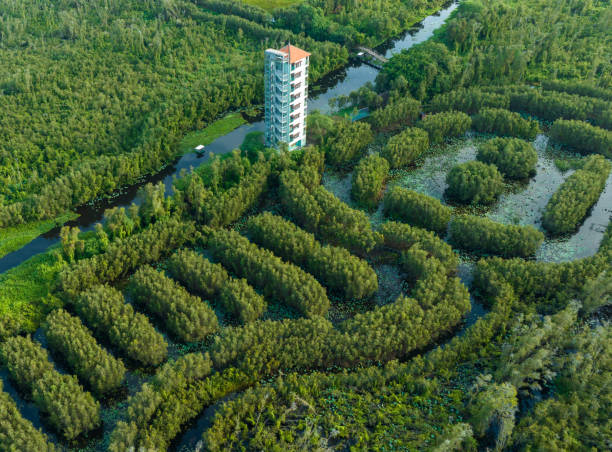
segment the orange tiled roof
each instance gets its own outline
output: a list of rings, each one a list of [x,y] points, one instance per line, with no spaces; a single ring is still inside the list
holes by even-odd
[[[289,55],[289,63],[293,63],[307,57],[311,55],[311,54],[303,50],[292,45],[288,45],[280,49],[279,51]]]

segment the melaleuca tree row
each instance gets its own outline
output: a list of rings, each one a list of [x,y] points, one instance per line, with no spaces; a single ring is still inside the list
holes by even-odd
[[[225,190],[220,190],[215,193],[207,188],[201,178],[194,176],[190,177],[185,188],[179,191],[179,203],[199,222],[215,227],[225,226],[237,220],[250,208],[254,206],[266,190],[270,173],[270,162],[257,162],[251,168],[248,174],[240,178],[239,183]]]
[[[197,293],[210,300],[216,299],[224,309],[244,323],[258,319],[266,308],[265,300],[250,287],[244,279],[237,280],[230,277],[224,268],[219,264],[213,263],[195,251],[183,249],[174,254],[169,260],[168,267],[170,274],[184,285],[191,291]]]
[[[79,385],[76,377],[69,375],[63,375],[56,371],[48,358],[47,352],[37,343],[26,337],[15,336],[8,339],[1,345],[0,352],[11,377],[16,383],[31,395],[37,407],[48,416],[49,423],[66,439],[71,440],[98,427],[101,423],[100,416],[100,407],[91,394],[87,392]]]
[[[382,157],[387,159],[392,168],[397,168],[410,165],[429,148],[429,134],[424,130],[418,127],[409,127],[398,134],[391,137],[384,147],[381,153]]]
[[[509,108],[510,100],[509,95],[505,93],[484,92],[478,88],[462,88],[434,96],[430,102],[428,108],[433,112],[441,112],[449,110],[457,110],[472,115],[484,108]]]
[[[589,210],[598,200],[605,186],[612,164],[600,155],[593,155],[586,158],[583,167],[568,177],[553,195],[547,204],[542,219],[542,224],[545,229],[553,234],[561,234],[574,231],[583,220]]]
[[[593,256],[568,262],[552,263],[529,261],[520,258],[504,259],[498,257],[479,260],[475,269],[473,287],[488,301],[492,300],[496,293],[496,285],[501,281],[510,284],[521,303],[537,306],[540,311],[549,312],[561,309],[571,300],[577,297],[587,280],[597,277],[601,272],[609,268],[612,257],[612,222],[610,222],[604,235],[597,253]]]
[[[112,282],[119,278],[126,276],[140,265],[156,262],[162,257],[170,253],[175,249],[196,240],[197,236],[195,225],[191,222],[183,222],[174,218],[157,222],[139,233],[122,240],[116,241],[110,244],[105,252],[88,259],[80,260],[59,274],[60,288],[71,297],[75,297],[78,293],[95,285]]]
[[[224,329],[220,335],[216,336],[210,348],[210,356],[214,364],[215,369],[220,370],[231,366],[259,378],[279,369],[286,371],[322,366],[334,361],[335,350],[330,348],[330,337],[340,337],[329,321],[319,315],[309,319],[286,319],[279,321],[268,320],[255,322],[239,327],[229,327]]]
[[[421,107],[420,102],[412,97],[406,96],[399,99],[393,100],[384,107],[374,111],[370,117],[370,121],[375,129],[383,129],[390,130],[399,127],[411,124],[417,120]]]
[[[190,294],[185,288],[169,277],[149,266],[145,266],[137,270],[131,278],[128,287],[128,293],[134,302],[164,321],[164,324],[174,336],[185,342],[192,342],[202,340],[208,335],[215,332],[219,327],[215,313],[209,305],[198,297]]]
[[[471,216],[457,216],[450,222],[450,234],[449,241],[455,247],[464,249],[481,254],[492,254],[504,257],[528,257],[534,255],[544,240],[544,234],[531,226],[504,225],[483,217]]]
[[[373,136],[370,125],[364,122],[357,121],[353,122],[345,119],[334,121],[333,129],[326,134],[321,147],[325,151],[326,161],[333,165],[341,166],[349,163],[357,159],[362,156],[366,148],[373,140]]]
[[[488,133],[504,136],[512,136],[531,140],[534,139],[539,132],[539,125],[537,121],[522,118],[520,114],[503,109],[495,108],[483,108],[472,118],[473,128],[479,132]]]
[[[380,236],[373,231],[368,218],[364,212],[351,208],[320,185],[308,190],[300,180],[299,174],[293,171],[284,171],[280,177],[280,198],[286,212],[303,228],[315,234],[318,238],[362,254],[370,251],[380,242]]]
[[[317,241],[313,235],[296,226],[291,222],[269,213],[265,213],[249,219],[247,226],[250,238],[256,243],[265,248],[269,249],[278,256],[303,268],[317,278],[323,285],[348,299],[362,299],[370,296],[379,288],[376,274],[367,262],[349,253],[346,249],[327,245],[323,246]]]
[[[397,186],[395,186],[386,193],[384,201],[384,214],[389,217],[400,220],[413,225],[434,231],[439,234],[445,234],[452,212],[451,208],[444,205],[436,198]]]
[[[443,142],[446,138],[459,137],[463,136],[470,128],[472,124],[472,119],[465,113],[457,111],[447,111],[426,116],[426,117],[416,125],[428,132],[430,144],[438,144]]]
[[[530,143],[518,138],[493,138],[480,145],[476,159],[485,163],[495,165],[503,176],[509,179],[524,179],[535,174],[535,169],[538,157],[536,151]]]
[[[74,307],[77,313],[94,332],[96,336],[105,338],[125,356],[146,366],[157,366],[167,357],[167,344],[162,335],[156,331],[144,314],[136,313],[130,304],[125,303],[122,293],[108,285],[100,285],[83,292],[74,302]]]
[[[43,432],[35,428],[29,420],[23,418],[17,406],[9,394],[3,391],[3,382],[0,378],[0,450],[7,451],[25,451],[56,452],[58,449],[49,440]]]
[[[596,86],[583,80],[576,81],[570,80],[556,80],[546,79],[542,81],[542,88],[545,90],[564,92],[571,94],[601,99],[607,101],[612,101],[612,90]]]
[[[486,164],[479,161],[471,161],[454,166],[447,175],[446,181],[448,185],[445,191],[445,196],[458,202],[468,204],[490,204],[495,201],[504,188],[503,177],[494,165]]]
[[[180,433],[183,426],[193,419],[208,406],[231,393],[242,390],[255,382],[253,377],[232,369],[211,375],[211,363],[208,356],[198,353],[192,353],[179,358],[161,369],[150,382],[143,384],[142,389],[128,400],[128,415],[126,421],[119,421],[110,436],[110,443],[108,448],[109,452],[123,452],[127,450],[167,450],[172,440]]]
[[[351,197],[361,206],[371,209],[375,208],[380,200],[385,182],[389,172],[389,163],[383,158],[376,154],[362,158],[355,168],[352,178]]]
[[[553,121],[559,119],[589,121],[594,125],[608,129],[612,128],[612,103],[594,98],[551,91],[546,91],[542,92],[532,89],[522,91],[511,94],[510,110],[525,112],[544,120]]]
[[[211,235],[208,241],[208,245],[214,256],[218,260],[235,274],[245,279],[265,296],[287,304],[293,307],[308,317],[325,314],[329,308],[329,302],[324,288],[310,275],[294,265],[283,261],[269,251],[261,248],[251,242],[234,231],[216,230]]]
[[[80,319],[71,315],[63,309],[57,309],[47,316],[45,325],[43,326],[48,345],[50,349],[62,355],[70,367],[82,381],[86,382],[96,395],[102,395],[119,387],[125,374],[125,368],[122,362],[115,358],[99,345],[91,333],[83,324]]]
[[[456,272],[459,262],[458,257],[449,244],[448,244],[433,232],[406,224],[392,221],[387,221],[381,227],[380,232],[383,234],[385,246],[400,252],[407,250],[415,245],[426,251],[441,262],[446,269],[447,274],[451,274]]]
[[[550,130],[550,136],[553,141],[583,154],[598,153],[612,159],[612,132],[591,125],[583,121],[565,120],[560,119],[554,122]]]

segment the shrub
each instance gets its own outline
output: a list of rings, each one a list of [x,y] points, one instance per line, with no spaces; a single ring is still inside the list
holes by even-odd
[[[378,109],[373,112],[370,118],[373,126],[377,129],[386,129],[404,125],[412,124],[418,117],[421,106],[419,101],[409,96],[404,97],[391,102],[383,108]]]
[[[88,259],[81,260],[59,274],[60,288],[71,297],[74,297],[80,292],[98,284],[109,283],[126,276],[137,267],[144,264],[155,262],[175,249],[196,240],[197,236],[195,226],[192,222],[185,222],[173,218],[157,222],[141,232],[125,239],[112,242],[104,253]]]
[[[301,183],[298,173],[291,171],[284,171],[280,177],[280,196],[283,206],[299,225],[323,239],[357,252],[366,253],[373,249],[379,242],[380,236],[373,231],[368,218],[364,212],[351,208],[323,187],[317,186],[310,191]]]
[[[477,88],[463,88],[434,96],[430,102],[429,109],[433,112],[441,112],[449,110],[456,110],[464,112],[471,115],[476,113],[485,107],[502,108],[508,108],[510,102],[509,95],[505,94],[484,92]]]
[[[3,383],[0,378],[0,443],[4,451],[23,451],[54,452],[58,450],[49,440],[46,435],[34,427],[31,422],[22,416],[17,406],[10,396],[10,395],[3,391]]]
[[[121,385],[125,372],[124,364],[115,358],[99,345],[90,332],[82,323],[80,319],[72,316],[62,309],[57,309],[47,316],[44,328],[48,346],[62,355],[70,367],[82,381],[86,382],[95,393],[101,395],[113,390]]]
[[[597,202],[605,186],[612,165],[603,157],[596,154],[587,158],[582,168],[569,176],[549,200],[542,218],[542,224],[546,230],[554,234],[561,234],[574,231],[582,221],[591,207]]]
[[[553,141],[577,151],[583,154],[598,153],[612,159],[612,132],[591,125],[582,121],[558,119],[554,122],[550,130],[550,136]]]
[[[477,161],[472,161],[457,165],[450,170],[446,179],[448,186],[444,194],[448,197],[462,203],[483,204],[490,204],[494,202],[502,191],[504,186],[502,176],[494,165],[490,165]]]
[[[326,159],[330,164],[339,166],[347,164],[357,159],[362,155],[366,148],[373,140],[373,135],[369,124],[357,121],[353,122],[343,119],[335,122],[334,127],[324,140],[323,147],[326,155]]]
[[[544,90],[551,90],[563,92],[596,98],[597,98],[607,101],[612,101],[612,90],[600,87],[590,84],[583,80],[552,80],[548,79],[542,81],[542,86]]]
[[[34,402],[40,410],[48,415],[50,424],[68,440],[73,439],[83,433],[97,428],[100,424],[99,405],[93,398],[90,393],[84,391],[74,376],[59,374],[48,360],[47,352],[37,343],[26,337],[15,336],[6,340],[1,347],[2,358],[12,378],[19,386],[32,395]]]
[[[245,277],[249,283],[262,292],[265,297],[269,297],[288,304],[307,316],[324,315],[329,308],[329,301],[323,287],[311,276],[292,264],[284,262],[269,251],[260,248],[235,232],[231,231],[217,230],[212,233],[208,241],[208,245],[216,259],[220,260],[225,267],[230,269],[240,277]]]
[[[389,170],[389,163],[383,158],[377,155],[370,155],[360,160],[353,173],[352,180],[351,194],[353,198],[358,204],[371,209],[376,207],[380,199]]]
[[[435,231],[439,234],[445,234],[452,211],[449,207],[444,205],[438,200],[432,197],[410,190],[396,186],[387,192],[384,201],[384,211],[385,215],[419,227]]]
[[[231,279],[226,282],[219,295],[219,303],[225,310],[237,318],[243,323],[251,322],[259,318],[266,308],[266,301],[247,283],[246,279]]]
[[[323,246],[315,239],[313,235],[299,228],[289,221],[269,213],[265,213],[250,219],[247,226],[250,236],[254,242],[273,251],[277,255],[286,260],[300,266],[313,275],[323,284],[346,298],[353,299],[369,298],[378,288],[377,276],[373,269],[364,260],[352,255],[345,249],[332,246]]]
[[[531,140],[535,138],[539,131],[539,126],[537,121],[524,119],[518,113],[496,108],[484,108],[472,118],[473,128],[480,132],[506,136],[518,137]]]
[[[412,128],[408,128],[398,134],[391,137],[381,152],[382,157],[386,158],[393,169],[406,166],[412,163],[424,152],[429,148],[429,136],[427,132],[417,127]]]
[[[219,327],[216,315],[209,305],[196,296],[192,295],[176,282],[150,266],[140,268],[131,278],[128,291],[135,303],[142,306],[147,310],[162,319],[167,327],[176,337],[185,342],[192,342],[204,339],[207,335],[215,332]]]
[[[463,136],[470,128],[472,124],[472,120],[469,116],[462,112],[454,111],[448,111],[426,116],[417,126],[427,131],[429,138],[430,144],[438,144],[443,142],[447,138]]]
[[[211,299],[219,293],[229,277],[226,271],[220,264],[216,264],[211,262],[203,256],[192,250],[182,249],[173,254],[168,262],[168,270],[173,277],[184,285],[191,291],[199,294],[207,299]]]
[[[482,254],[495,254],[504,257],[524,257],[533,256],[544,240],[544,235],[539,231],[531,226],[504,225],[485,218],[473,216],[457,216],[451,221],[449,241],[453,246]]]
[[[161,363],[167,357],[167,345],[162,335],[157,332],[145,316],[134,311],[131,305],[125,303],[121,292],[108,286],[100,285],[82,293],[74,302],[74,306],[77,313],[94,332],[99,337],[103,337],[120,350],[122,354],[144,365],[155,366]]]
[[[448,274],[455,272],[457,269],[459,261],[457,256],[449,244],[442,240],[441,238],[431,231],[392,221],[387,221],[381,227],[381,232],[384,237],[384,245],[401,252],[406,250],[415,245],[426,251],[441,262],[446,269]]]
[[[496,166],[502,175],[510,179],[524,179],[535,174],[535,169],[538,157],[537,153],[531,144],[523,140],[515,138],[494,138],[480,145],[477,156],[477,160]]]

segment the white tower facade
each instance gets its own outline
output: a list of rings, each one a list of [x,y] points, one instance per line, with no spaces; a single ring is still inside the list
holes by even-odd
[[[278,50],[269,48],[265,52],[265,72],[264,76],[265,94],[265,140],[266,146],[275,147],[282,142],[287,143],[290,150],[300,148],[306,144],[306,129],[308,86],[309,53],[290,44]]]

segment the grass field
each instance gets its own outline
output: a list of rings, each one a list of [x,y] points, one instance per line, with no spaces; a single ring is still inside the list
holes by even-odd
[[[63,224],[78,217],[78,215],[72,212],[68,212],[54,219],[20,225],[3,229],[0,234],[0,258],[11,252],[17,250],[25,245],[35,238],[59,225]]]
[[[244,3],[260,7],[264,9],[269,11],[278,8],[290,6],[293,4],[297,4],[302,2],[302,0],[243,0]]]
[[[52,250],[33,257],[22,264],[0,275],[0,319],[9,316],[16,320],[26,331],[34,331],[50,309],[61,302],[49,294],[59,272],[66,263]]]
[[[184,137],[179,144],[180,151],[183,153],[192,152],[194,148],[199,145],[207,145],[216,139],[230,132],[246,122],[240,113],[232,113],[214,122],[202,130],[191,132]]]

